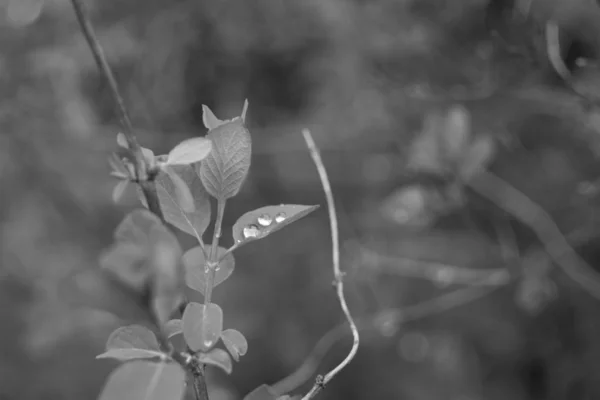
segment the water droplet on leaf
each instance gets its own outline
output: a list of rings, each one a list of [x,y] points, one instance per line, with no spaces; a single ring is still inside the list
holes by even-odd
[[[204,346],[207,348],[209,348],[213,346],[213,344],[212,340],[208,340],[208,339],[204,341]]]
[[[267,214],[262,214],[264,215],[259,216],[257,220],[260,225],[265,226],[269,226],[272,222],[273,220],[271,216]]]
[[[254,238],[258,236],[260,232],[258,227],[255,225],[249,225],[243,228],[243,236],[246,238]]]
[[[275,220],[278,224],[279,223],[283,222],[287,217],[286,213],[282,212],[281,212],[277,214],[276,213]]]

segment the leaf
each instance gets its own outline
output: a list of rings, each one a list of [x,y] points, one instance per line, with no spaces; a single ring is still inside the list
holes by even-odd
[[[142,245],[131,243],[118,242],[102,254],[99,261],[101,267],[127,286],[133,288],[137,291],[141,291],[144,287],[147,281],[149,274],[149,270],[146,266],[147,256],[147,249]]]
[[[143,361],[134,361],[123,364],[113,371],[109,377],[99,397],[99,400],[163,400],[167,399],[172,400],[179,400],[183,398],[185,386],[186,373],[177,363],[157,362]]]
[[[118,203],[118,202],[122,197],[129,184],[129,180],[121,180],[115,186],[112,193],[112,198],[113,202]]]
[[[249,104],[248,99],[245,99],[241,115],[241,118],[244,123],[246,122],[246,116]]]
[[[164,330],[168,338],[170,338],[178,334],[182,333],[183,326],[182,321],[181,319],[173,319],[168,321],[165,325]]]
[[[208,136],[213,142],[213,148],[211,152],[201,163],[200,176],[206,190],[214,197],[222,201],[235,196],[239,191],[247,175],[251,160],[251,137],[241,118],[237,118],[216,127],[208,132]]]
[[[195,137],[182,141],[170,151],[167,157],[166,163],[170,165],[187,165],[201,161],[208,156],[212,148],[212,141],[204,137]]]
[[[408,156],[407,165],[409,169],[421,172],[426,172],[439,174],[445,172],[448,167],[444,164],[443,149],[440,140],[440,133],[443,128],[443,117],[437,113],[430,113],[425,119],[423,129],[411,143],[407,152]]]
[[[121,327],[112,332],[107,341],[106,346],[106,350],[123,349],[139,349],[161,351],[155,335],[152,331],[145,327],[140,325],[130,325],[128,326]]]
[[[244,356],[248,349],[248,344],[246,339],[241,332],[234,329],[226,329],[221,334],[221,338],[225,346],[235,361],[239,361],[240,356]]]
[[[167,165],[163,170],[165,171],[171,180],[173,187],[173,191],[174,197],[181,212],[187,214],[195,212],[195,206],[194,199],[189,188],[184,180],[174,171]],[[160,197],[159,200],[160,203]]]
[[[243,400],[278,400],[278,395],[274,393],[272,389],[268,385],[264,384],[255,389],[251,392],[245,396]]]
[[[166,174],[159,174],[156,180],[157,193],[163,214],[166,221],[181,230],[200,239],[210,222],[210,218],[211,208],[208,194],[202,183],[198,174],[200,165],[189,166],[175,166],[170,168],[183,180],[189,189],[194,203],[193,212],[188,212],[181,207],[176,190],[175,186],[171,178]],[[147,207],[143,193],[138,189],[138,193],[143,204]]]
[[[495,143],[492,137],[487,135],[483,136],[479,136],[473,143],[468,150],[467,154],[463,158],[459,167],[458,175],[462,181],[467,181],[471,179],[488,165],[491,161],[495,152]]]
[[[234,241],[239,244],[263,238],[300,219],[317,209],[320,205],[314,205],[310,206],[304,205],[281,205],[277,206],[267,206],[245,213],[237,220],[232,229]]]
[[[206,128],[210,130],[212,130],[225,123],[227,122],[217,118],[209,107],[205,105],[202,105],[203,113],[203,122]]]
[[[186,284],[191,288],[203,294],[205,293],[206,281],[205,267],[206,261],[201,247],[197,246],[185,252],[182,259],[185,270],[185,276]],[[230,253],[223,258],[216,269],[214,283],[213,287],[215,287],[227,279],[232,273],[235,267],[235,260],[232,254]],[[221,247],[218,247],[218,252],[220,258],[227,250]]]
[[[118,226],[114,234],[115,240],[130,243],[148,245],[148,234],[153,227],[163,225],[159,218],[149,211],[142,209],[136,209],[128,214]]]
[[[120,131],[117,135],[117,145],[125,149],[129,149],[129,144],[125,135],[121,132]]]
[[[183,334],[189,347],[194,351],[207,351],[215,345],[221,335],[223,322],[223,313],[220,307],[213,303],[209,304],[207,308],[201,303],[190,302],[187,306],[182,316],[183,326]]]
[[[202,353],[198,354],[198,359],[201,363],[206,364],[212,365],[220,368],[224,370],[228,375],[232,372],[232,363],[231,358],[227,352],[218,348],[216,348],[207,353]]]
[[[156,351],[140,349],[132,348],[130,349],[115,349],[109,350],[95,357],[99,359],[111,358],[116,359],[122,361],[128,361],[136,359],[161,358],[165,358],[166,356],[164,353]]]

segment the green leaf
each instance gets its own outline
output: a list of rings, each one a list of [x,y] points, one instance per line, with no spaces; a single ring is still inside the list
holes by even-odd
[[[223,201],[236,195],[239,191],[247,175],[250,166],[251,156],[251,140],[250,135],[241,118],[237,118],[216,127],[208,132],[208,136],[213,142],[212,152],[201,162],[200,174],[202,182],[209,193],[216,198]]]
[[[226,329],[221,334],[221,338],[225,346],[235,361],[239,361],[240,356],[244,356],[248,349],[248,344],[246,339],[241,332],[234,329]]]
[[[157,351],[132,348],[128,349],[115,349],[109,350],[95,357],[98,359],[111,358],[116,359],[122,361],[128,361],[136,359],[163,358],[167,357],[164,353]]]
[[[215,345],[221,335],[223,323],[223,313],[220,307],[212,302],[206,307],[201,303],[190,302],[187,306],[182,316],[183,326],[183,334],[189,347],[194,351],[207,351]]]
[[[204,137],[195,137],[183,141],[174,147],[169,153],[167,157],[166,163],[170,165],[186,165],[198,162],[206,158],[211,151],[212,147],[212,141]]]
[[[224,370],[229,375],[232,371],[232,363],[231,358],[227,352],[219,348],[215,348],[207,353],[202,353],[198,354],[198,359],[201,363],[206,364],[212,365],[220,368]]]
[[[478,137],[474,141],[470,146],[466,154],[460,162],[458,173],[461,180],[466,181],[471,179],[485,168],[492,160],[494,156],[496,148],[496,144],[491,136],[483,135]]]
[[[125,135],[121,132],[120,131],[117,135],[117,145],[125,149],[129,149],[129,144],[127,140]]]
[[[140,349],[161,351],[156,337],[154,333],[146,327],[139,325],[130,325],[128,326],[121,327],[112,332],[107,341],[106,346],[106,350],[121,349]]]
[[[223,124],[227,122],[222,120],[218,119],[209,107],[205,105],[202,105],[203,113],[203,122],[206,128],[210,130],[212,130]]]
[[[148,235],[151,229],[156,226],[162,226],[162,223],[159,218],[149,211],[142,209],[136,209],[128,214],[118,226],[116,229],[114,236],[116,241],[120,241],[130,243],[144,245],[148,245]]]
[[[118,203],[119,201],[122,197],[129,184],[129,180],[120,180],[115,186],[112,193],[112,198],[113,202]]]
[[[470,116],[467,110],[461,106],[455,106],[448,111],[446,118],[445,129],[439,132],[441,136],[441,140],[444,146],[444,150],[446,161],[452,164],[458,162],[469,146],[471,133],[471,125]]]
[[[156,180],[157,193],[165,220],[177,228],[195,237],[200,238],[210,223],[210,218],[211,210],[209,196],[200,179],[199,174],[200,165],[175,166],[170,167],[181,179],[189,189],[194,204],[193,211],[189,212],[182,208],[180,200],[182,194],[178,194],[176,187],[169,175],[160,173]],[[147,207],[143,194],[138,187],[138,193],[143,204]]]
[[[242,243],[263,238],[296,221],[317,209],[318,205],[309,206],[303,205],[281,205],[277,206],[267,206],[246,213],[237,220],[232,229],[233,237],[236,243]]]
[[[184,180],[169,166],[164,166],[163,171],[170,177],[173,188],[174,199],[176,200],[177,204],[182,212],[187,214],[195,212],[195,206],[194,199],[189,188]]]
[[[182,259],[185,269],[185,276],[186,284],[191,288],[203,294],[205,293],[206,281],[205,267],[206,261],[201,247],[197,246],[185,252]],[[215,287],[227,279],[232,273],[235,267],[235,260],[232,254],[228,253],[221,261],[216,269],[214,283],[213,287]],[[219,258],[226,252],[226,248],[218,247]]]
[[[255,389],[251,392],[245,396],[243,400],[277,400],[278,396],[268,385],[264,384]]]
[[[112,372],[107,381],[99,397],[99,400],[121,400],[125,399],[130,400],[179,400],[183,398],[185,386],[186,373],[178,364],[161,362],[158,363],[140,360],[124,363]]]
[[[182,319],[173,319],[168,321],[165,325],[164,330],[168,338],[170,338],[178,334],[182,333],[183,329]]]
[[[107,271],[121,282],[137,291],[141,291],[144,287],[150,274],[148,268],[146,268],[147,256],[147,249],[142,245],[131,243],[117,242],[110,248],[102,253],[99,261],[101,268]]]

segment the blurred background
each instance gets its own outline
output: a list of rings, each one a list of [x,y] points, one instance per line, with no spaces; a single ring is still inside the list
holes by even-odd
[[[251,0],[86,0],[86,4],[122,91],[142,145],[162,155],[182,139],[203,134],[202,104],[208,105],[220,119],[239,115],[245,98],[249,99],[248,124],[254,142],[250,177],[226,211],[224,244],[231,245],[230,227],[241,213],[270,203],[325,204],[319,180],[299,131],[308,126],[322,151],[338,205],[347,296],[363,338],[357,358],[319,395],[321,399],[493,400],[600,399],[600,299],[594,283],[600,260],[597,181],[600,119],[593,96],[600,79],[600,6],[594,0]],[[118,204],[113,203],[107,158],[116,148],[117,120],[109,92],[97,70],[68,0],[0,0],[0,400],[95,399],[115,362],[95,359],[113,328],[139,319],[139,312],[98,272],[98,255],[112,243],[112,231],[128,211],[140,205],[133,190]],[[249,340],[249,353],[235,366],[231,376],[209,368],[211,400],[236,400],[264,382],[283,392],[305,393],[318,373],[324,373],[346,355],[351,343],[331,282],[331,251],[326,206],[307,218],[236,253],[236,272],[213,293],[225,314],[225,327],[239,329]],[[556,228],[581,258],[552,259],[540,231]],[[532,201],[535,207],[485,175],[450,177],[447,172],[467,163],[488,169]],[[447,134],[452,143],[483,143],[479,153],[454,152],[450,160],[435,142]],[[559,43],[549,47],[544,28],[549,20],[560,28]],[[548,53],[555,47],[569,75],[560,74]],[[181,232],[183,247],[192,247],[192,239]]]

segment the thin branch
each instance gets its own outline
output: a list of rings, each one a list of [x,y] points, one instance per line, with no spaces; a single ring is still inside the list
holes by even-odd
[[[395,326],[404,323],[432,316],[469,303],[500,288],[481,281],[480,284],[452,291],[417,304],[399,308],[387,309],[379,312],[375,315],[362,318],[356,321],[357,327],[360,331],[379,329],[382,320]],[[279,395],[291,392],[303,384],[314,375],[323,359],[333,346],[347,335],[346,323],[342,323],[330,330],[319,340],[310,354],[296,371],[271,386],[272,390]]]
[[[576,253],[549,214],[524,194],[502,179],[491,172],[482,171],[478,177],[469,182],[469,186],[479,194],[487,198],[503,210],[509,213],[533,231],[543,245],[545,250],[553,260],[570,278],[576,282],[595,298],[600,300],[600,276]]]
[[[335,204],[327,173],[316,145],[311,135],[309,130],[305,129],[302,132],[311,156],[319,174],[326,198],[328,207],[331,229],[333,261],[334,282],[337,294],[341,307],[349,325],[353,336],[353,342],[351,350],[345,359],[338,365],[323,377],[318,376],[313,387],[301,400],[307,400],[312,398],[322,390],[328,382],[332,380],[340,371],[348,365],[355,356],[358,350],[360,339],[357,327],[349,311],[344,293],[343,278],[343,274],[340,268],[339,233],[338,228],[337,215],[335,209]]]

